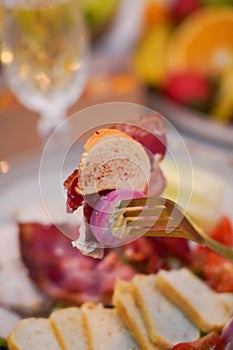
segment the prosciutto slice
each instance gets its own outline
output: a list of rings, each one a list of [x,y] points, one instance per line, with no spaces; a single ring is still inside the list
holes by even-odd
[[[138,122],[128,123],[123,123],[112,126],[112,128],[125,132],[137,141],[141,143],[145,148],[149,154],[156,155],[158,160],[162,160],[166,152],[167,144],[166,133],[167,133],[166,129],[162,115],[157,112],[152,113],[144,115],[143,114]]]
[[[64,186],[67,190],[66,210],[68,214],[69,213],[72,213],[82,204],[83,200],[83,196],[76,191],[76,188],[78,184],[78,170],[76,169],[64,182]]]
[[[116,278],[118,277],[124,280],[130,280],[136,271],[130,266],[122,262],[116,252],[110,251],[106,253],[102,260],[98,260],[82,255],[78,250],[73,248],[69,239],[61,233],[55,225],[47,225],[36,223],[21,223],[19,226],[19,232],[20,246],[23,260],[29,271],[30,276],[39,288],[49,296],[56,300],[64,300],[78,305],[88,300],[94,302],[102,302],[106,305],[110,304],[113,289]]]
[[[190,253],[190,249],[186,240],[175,238],[163,238],[143,237],[127,245],[111,250],[105,250],[103,259],[99,260],[81,254],[78,250],[73,248],[69,239],[60,232],[57,226],[26,222],[19,224],[19,238],[21,255],[24,263],[29,272],[29,275],[38,288],[53,300],[58,301],[65,301],[74,304],[79,305],[86,301],[101,302],[106,305],[110,305],[114,286],[116,279],[130,280],[136,272],[147,273],[155,273],[161,268],[169,268],[167,262],[169,257],[174,257],[179,260],[185,262],[189,261]]]
[[[148,196],[158,196],[162,194],[166,185],[166,180],[162,171],[155,157],[152,162],[151,169],[151,174],[148,186]]]

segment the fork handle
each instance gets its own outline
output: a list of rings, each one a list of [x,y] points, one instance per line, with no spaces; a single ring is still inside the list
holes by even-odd
[[[196,239],[186,231],[185,234],[186,237],[184,237],[184,230],[177,228],[169,232],[166,227],[166,231],[165,229],[152,229],[147,231],[144,235],[144,236],[157,237],[170,237],[183,238],[188,239],[197,243],[205,247],[205,246],[209,248],[216,253],[229,260],[233,262],[233,250],[232,248],[221,243],[213,239],[206,234],[202,231],[201,236],[202,234],[202,241]]]
[[[233,262],[233,248],[230,247],[215,240],[208,236],[209,235],[204,234],[205,236],[205,240],[202,245],[205,246],[206,246],[216,253],[229,260]]]

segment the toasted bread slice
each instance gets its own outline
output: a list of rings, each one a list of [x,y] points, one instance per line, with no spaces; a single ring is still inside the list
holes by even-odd
[[[150,176],[151,164],[149,157],[143,146],[128,135],[120,131],[112,129],[103,129],[96,132],[87,142],[85,146],[85,150],[79,164],[78,171],[78,184],[77,191],[84,195],[95,193],[104,190],[112,190],[118,188],[132,188],[143,192],[148,186]]]
[[[88,345],[86,337],[84,325],[82,312],[80,308],[76,307],[70,307],[65,309],[57,310],[51,313],[50,317],[50,321],[57,337],[61,345],[63,350],[88,350]]]
[[[157,278],[157,283],[158,287],[166,296],[170,300],[186,313],[189,318],[193,321],[196,326],[204,332],[217,331],[221,330],[230,317],[227,303],[222,300],[219,295],[209,288],[206,283],[196,276],[189,270],[185,268],[181,268],[183,269],[167,271],[163,270],[159,271]]]
[[[142,350],[160,350],[160,348],[154,344],[151,341],[148,333],[143,319],[140,311],[134,297],[132,293],[132,287],[130,283],[122,280],[117,280],[114,291],[113,299],[113,303],[117,310],[120,316],[131,332],[135,339],[138,344]]]
[[[196,340],[200,337],[199,331],[180,309],[178,308],[165,297],[159,290],[156,285],[156,275],[137,275],[132,279],[133,291],[137,301],[147,328],[150,337],[153,342],[162,348],[169,349],[176,344],[182,342],[187,342]]]
[[[19,321],[13,329],[9,335],[7,339],[10,350],[40,350],[44,349],[55,350],[60,350],[62,349],[54,333],[51,325],[49,320],[44,318],[34,318],[30,317],[32,318],[27,318]]]
[[[82,306],[88,337],[90,350],[138,350],[140,349],[136,343],[115,309],[108,308],[104,308],[101,304],[96,305],[87,303]]]

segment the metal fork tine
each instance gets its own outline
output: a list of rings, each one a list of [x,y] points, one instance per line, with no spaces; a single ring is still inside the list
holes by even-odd
[[[122,225],[126,225],[126,220],[123,214],[123,213],[118,212],[114,219],[115,223],[114,227],[118,228],[119,227],[124,226]]]
[[[175,220],[171,218],[167,217],[163,218],[155,218],[151,219],[145,218],[144,217],[137,219],[139,218],[131,217],[127,217],[126,220],[126,224],[130,226],[139,227],[145,227],[151,228],[159,226],[166,226],[168,223],[169,221],[169,225],[173,223],[174,225],[175,221]]]
[[[128,200],[122,200],[113,213],[112,233],[120,238],[125,237],[128,235],[146,236],[165,237],[179,237],[191,240],[205,246],[205,245],[217,253],[230,260],[233,261],[233,250],[232,248],[218,242],[210,237],[202,230],[196,224],[183,208],[176,203],[169,199],[158,197],[147,197]]]
[[[117,208],[122,208],[126,207],[128,208],[138,206],[152,206],[164,205],[165,201],[166,200],[160,197],[143,197],[141,198],[135,198],[128,200],[121,200]]]
[[[179,228],[174,227],[158,226],[158,227],[146,231],[143,228],[137,229],[132,228],[130,231],[130,234],[136,235],[140,236],[141,235],[153,237],[179,237],[183,238],[183,233],[181,229]]]
[[[151,216],[159,216],[161,217],[168,216],[167,211],[165,207],[159,206],[160,207],[150,208],[143,207],[139,209],[137,208],[139,207],[133,207],[127,208],[127,209],[122,211],[122,214],[126,217],[131,217],[144,216],[142,217]]]

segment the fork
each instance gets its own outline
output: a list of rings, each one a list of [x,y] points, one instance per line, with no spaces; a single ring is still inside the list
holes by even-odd
[[[207,246],[213,251],[227,259],[233,261],[233,249],[213,239],[204,232],[185,211],[181,206],[169,199],[161,197],[145,197],[143,198],[125,199],[120,201],[111,215],[110,219],[112,232],[113,235],[119,238],[124,238],[130,235],[135,235],[139,237],[143,236],[166,237],[175,237],[184,238],[195,242],[203,246]]]

